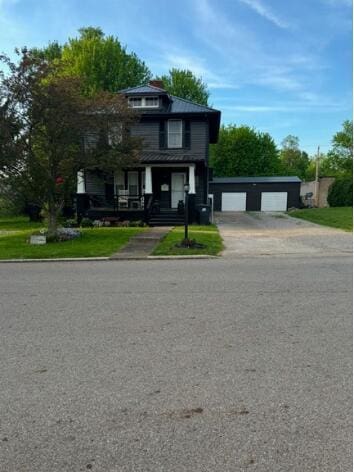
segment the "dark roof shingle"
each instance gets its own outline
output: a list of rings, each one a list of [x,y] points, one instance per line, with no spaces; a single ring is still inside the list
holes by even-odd
[[[216,177],[211,180],[210,183],[218,184],[237,183],[297,183],[302,182],[300,178],[296,176],[267,176],[263,177]]]

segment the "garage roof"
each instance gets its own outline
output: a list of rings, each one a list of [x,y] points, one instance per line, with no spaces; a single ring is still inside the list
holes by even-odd
[[[245,183],[300,183],[301,179],[296,176],[269,176],[267,177],[216,177],[211,180],[210,183],[220,184]]]

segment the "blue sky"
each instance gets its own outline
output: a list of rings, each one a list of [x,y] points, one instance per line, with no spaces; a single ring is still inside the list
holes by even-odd
[[[73,37],[81,26],[100,26],[106,34],[113,34],[144,60],[154,74],[166,73],[170,67],[189,68],[207,82],[211,91],[210,103],[221,111],[223,123],[246,124],[271,133],[278,145],[287,134],[299,135],[301,147],[312,155],[319,144],[324,152],[330,145],[331,137],[352,114],[352,13],[351,0],[181,0],[176,2],[161,0],[0,0],[0,50],[12,54],[15,46],[42,46],[53,40],[63,42],[69,37]]]

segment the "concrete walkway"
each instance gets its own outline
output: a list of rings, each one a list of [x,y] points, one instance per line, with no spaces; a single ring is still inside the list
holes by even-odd
[[[171,227],[152,227],[130,239],[126,246],[125,246],[118,252],[112,255],[109,259],[144,259],[148,257],[152,252],[155,247],[161,240],[171,229]]]

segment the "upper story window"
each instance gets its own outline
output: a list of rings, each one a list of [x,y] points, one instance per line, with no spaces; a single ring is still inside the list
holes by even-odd
[[[182,148],[182,120],[168,120],[168,148]]]
[[[158,108],[159,106],[159,97],[129,97],[129,105],[134,108]]]

